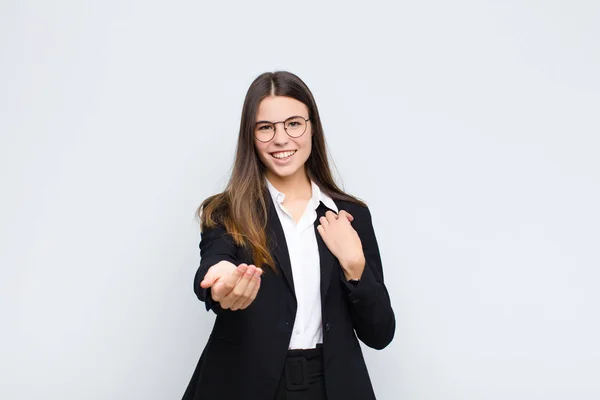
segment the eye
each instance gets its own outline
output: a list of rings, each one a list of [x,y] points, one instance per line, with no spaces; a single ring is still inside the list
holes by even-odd
[[[296,121],[292,121],[288,123],[288,126],[295,127],[299,126],[300,124],[300,123]]]
[[[271,130],[273,128],[269,125],[262,125],[258,127],[258,130],[263,130],[263,131],[267,130]]]

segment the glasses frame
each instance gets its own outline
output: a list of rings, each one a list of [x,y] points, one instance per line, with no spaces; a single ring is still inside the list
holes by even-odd
[[[255,138],[259,141],[265,143],[270,142],[275,137],[277,126],[276,128],[276,124],[283,123],[284,130],[288,136],[295,139],[303,136],[307,129],[308,123],[312,118],[305,118],[299,115],[295,115],[287,118],[283,121],[273,122],[264,120],[258,121],[254,124],[254,128],[253,133]],[[303,133],[298,136],[293,136],[288,133],[285,123],[290,120],[296,118],[303,118],[306,124]],[[274,128],[272,137],[266,141],[258,139],[256,135],[257,130],[257,125],[262,123],[268,123],[272,124]]]

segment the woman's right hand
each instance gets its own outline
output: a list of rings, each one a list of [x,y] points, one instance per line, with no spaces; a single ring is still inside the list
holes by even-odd
[[[228,261],[221,261],[209,268],[203,280],[200,284],[202,288],[211,288],[211,293],[212,299],[220,303],[221,309],[230,309],[233,311],[247,308],[255,299],[260,287],[262,269],[243,263],[236,267],[234,264]]]

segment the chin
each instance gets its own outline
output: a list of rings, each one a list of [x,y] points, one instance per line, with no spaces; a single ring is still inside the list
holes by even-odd
[[[282,178],[292,176],[296,174],[299,170],[300,168],[293,169],[289,168],[285,168],[275,167],[273,168],[269,168],[270,172]]]

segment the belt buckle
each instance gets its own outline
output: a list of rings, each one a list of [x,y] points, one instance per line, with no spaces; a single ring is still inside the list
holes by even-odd
[[[286,388],[288,391],[305,390],[309,387],[308,378],[308,363],[306,357],[291,357],[286,360],[285,369],[285,374]]]

